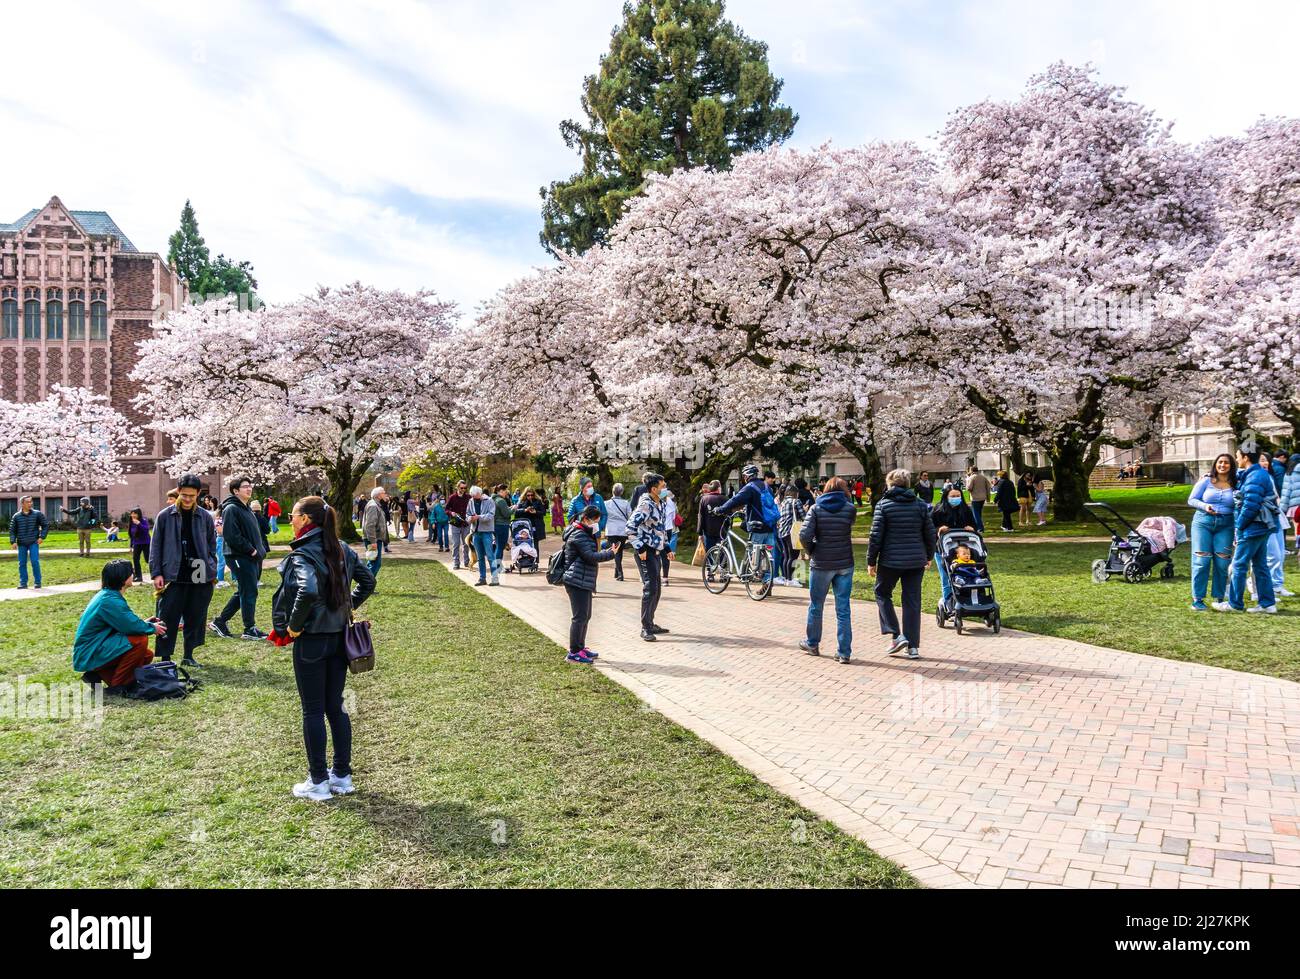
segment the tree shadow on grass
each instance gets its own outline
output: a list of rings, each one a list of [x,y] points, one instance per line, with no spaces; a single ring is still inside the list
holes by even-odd
[[[511,833],[510,820],[501,814],[481,811],[455,801],[439,801],[421,805],[379,794],[359,792],[345,800],[347,808],[361,815],[379,832],[389,837],[407,842],[437,855],[491,854],[498,851],[508,843]]]

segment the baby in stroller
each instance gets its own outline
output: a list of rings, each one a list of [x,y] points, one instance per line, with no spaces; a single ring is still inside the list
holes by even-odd
[[[510,523],[512,565],[505,570],[518,573],[538,571],[538,553],[532,537],[532,526],[530,520],[522,519]]]
[[[941,629],[951,619],[959,635],[963,629],[965,619],[972,617],[980,618],[996,633],[1000,632],[1000,607],[994,598],[994,590],[987,566],[987,552],[979,534],[967,531],[950,531],[942,536],[939,542],[938,560],[942,561],[951,583],[951,598],[941,600],[935,617]]]

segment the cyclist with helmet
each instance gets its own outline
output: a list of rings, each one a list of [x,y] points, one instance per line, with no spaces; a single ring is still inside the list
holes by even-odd
[[[765,580],[771,576],[771,569],[774,565],[774,549],[779,513],[772,490],[757,465],[750,463],[741,468],[741,476],[744,483],[733,497],[714,509],[714,513],[725,518],[743,506],[746,513],[746,528],[753,543],[766,546],[769,552],[769,568]]]

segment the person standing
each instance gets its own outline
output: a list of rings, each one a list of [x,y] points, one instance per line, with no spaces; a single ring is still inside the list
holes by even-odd
[[[367,553],[367,566],[373,577],[377,577],[382,564],[383,550],[389,539],[388,518],[382,506],[388,495],[382,486],[377,486],[372,489],[370,498],[363,511],[361,521],[363,544]],[[373,553],[374,559],[368,558]]]
[[[142,564],[142,559],[147,560],[150,543],[150,524],[139,506],[130,510],[128,532],[131,549],[135,583],[143,583]]]
[[[462,480],[457,483],[455,489],[448,498],[446,505],[449,523],[452,553],[453,569],[458,570],[462,565],[462,554],[464,564],[469,565],[470,544],[473,532],[466,517],[470,498],[466,491],[466,483]]]
[[[167,628],[157,639],[157,656],[164,661],[171,660],[180,623],[184,622],[183,666],[198,667],[193,651],[204,643],[206,618],[213,592],[217,564],[215,555],[218,545],[214,518],[210,512],[197,504],[201,483],[195,474],[184,474],[178,482],[176,503],[165,508],[157,515],[152,531],[149,555],[150,572],[158,599],[157,614]]]
[[[1035,494],[1036,475],[1033,471],[1029,470],[1019,476],[1017,480],[1017,501],[1019,509],[1019,526],[1029,526],[1031,509]]]
[[[499,585],[499,576],[500,564],[495,557],[495,549],[496,543],[494,529],[496,510],[495,502],[483,492],[482,488],[475,486],[470,489],[470,497],[466,511],[466,518],[473,535],[472,540],[478,563],[479,578],[475,585],[480,586],[487,584],[494,586]],[[491,570],[491,581],[486,577]]]
[[[976,467],[972,466],[967,471],[966,488],[969,494],[970,506],[975,522],[976,531],[982,535],[985,530],[982,514],[985,505],[989,499],[992,488],[989,480]]]
[[[1224,453],[1216,457],[1209,474],[1200,479],[1189,496],[1187,504],[1195,510],[1191,526],[1192,611],[1205,611],[1209,607],[1206,602],[1208,582],[1213,603],[1222,603],[1226,596],[1229,563],[1233,547],[1234,527],[1236,464],[1232,455]]]
[[[1243,447],[1237,450],[1238,484],[1234,501],[1236,546],[1231,564],[1228,601],[1215,603],[1211,606],[1218,611],[1244,611],[1247,571],[1253,571],[1258,604],[1247,611],[1275,614],[1277,610],[1274,587],[1267,559],[1267,548],[1276,531],[1277,519],[1276,489],[1271,474],[1260,465],[1260,451]]]
[[[664,524],[667,534],[667,544],[663,553],[662,569],[663,581],[663,586],[667,587],[669,583],[669,569],[675,558],[676,549],[679,535],[679,526],[682,521],[676,505],[675,494],[665,486],[661,498],[664,510]]]
[[[552,528],[554,532],[562,532],[564,528],[565,514],[563,500],[560,491],[557,489],[551,498],[551,516]]]
[[[135,670],[150,663],[153,658],[148,642],[149,636],[163,637],[167,627],[155,617],[147,621],[136,615],[125,599],[125,592],[135,583],[132,564],[122,558],[106,562],[101,573],[101,589],[92,599],[79,619],[73,646],[72,669],[84,674],[82,678],[93,685],[102,684],[106,689],[117,690],[133,684]]]
[[[933,504],[935,488],[928,472],[922,472],[917,482],[915,494],[920,500],[929,505]]]
[[[449,519],[444,499],[438,495],[431,504],[432,539],[441,553],[450,550]]]
[[[697,530],[702,540],[706,554],[715,545],[721,542],[727,520],[713,511],[724,502],[720,480],[714,480],[707,485],[699,500],[697,511]]]
[[[1019,504],[1017,498],[1015,486],[1012,482],[1006,470],[1000,470],[997,474],[997,479],[994,489],[994,502],[1001,514],[1002,520],[1000,529],[1004,532],[1013,532],[1012,516],[1016,511]]]
[[[944,495],[938,506],[934,507],[931,513],[931,520],[936,530],[936,566],[940,580],[942,600],[945,605],[951,600],[952,590],[950,580],[942,556],[938,551],[943,534],[953,529],[976,532],[977,528],[973,510],[964,502],[961,489],[951,484],[947,484],[944,489]]]
[[[265,512],[269,522],[269,534],[274,535],[278,533],[278,520],[282,513],[281,505],[272,497],[268,495],[265,507]]]
[[[566,561],[563,582],[571,607],[571,621],[567,662],[590,664],[599,656],[587,647],[586,638],[600,563],[615,558],[622,546],[621,542],[610,548],[600,549],[598,543],[600,510],[593,505],[585,508],[579,516],[579,520],[565,531],[562,538]]]
[[[494,523],[495,545],[494,557],[498,567],[502,564],[505,552],[509,544],[509,526],[512,519],[514,510],[507,484],[501,482],[495,486],[493,500],[496,510]]]
[[[262,541],[264,553],[269,553],[269,546],[270,526],[269,519],[264,512],[261,502],[255,499],[250,501],[249,508],[255,518]],[[258,569],[260,575],[261,568],[260,563]]]
[[[836,662],[845,665],[850,664],[852,649],[851,597],[855,564],[852,545],[852,530],[856,517],[856,508],[848,496],[847,484],[842,478],[832,477],[824,484],[824,491],[808,512],[799,536],[799,548],[810,555],[809,604],[805,636],[798,647],[810,655],[820,655],[824,607],[828,591],[834,595],[837,624],[837,645]]]
[[[920,646],[921,588],[925,572],[934,556],[936,535],[929,508],[910,488],[912,475],[904,469],[891,471],[887,478],[888,489],[875,509],[870,536],[867,561],[869,575],[876,579],[875,592],[882,634],[892,636],[888,655],[918,659]],[[902,582],[903,619],[901,630],[893,603],[894,586]]]
[[[308,761],[308,779],[292,787],[293,796],[319,802],[354,791],[352,776],[352,729],[342,698],[349,666],[343,638],[353,613],[375,590],[375,578],[350,548],[342,546],[337,536],[337,514],[319,495],[300,499],[291,510],[290,522],[294,535],[290,553],[279,566],[281,582],[272,600],[273,641],[292,641],[294,672],[301,703],[304,742]],[[326,718],[334,747],[334,765],[329,769],[326,763]]]
[[[101,525],[98,514],[91,504],[90,498],[82,496],[77,511],[71,511],[61,507],[61,511],[72,520],[77,531],[79,557],[91,557],[92,532]]]
[[[791,539],[791,535],[794,523],[804,518],[804,510],[798,499],[798,490],[792,483],[784,492],[784,497],[780,505],[780,518],[776,534],[778,561],[775,584],[798,586],[798,581],[793,578],[794,553],[797,549],[797,542]]]
[[[229,494],[222,504],[222,532],[227,565],[236,588],[219,614],[209,625],[210,631],[224,638],[234,638],[228,627],[229,620],[238,610],[241,615],[243,630],[240,639],[252,641],[264,640],[268,635],[256,627],[255,618],[260,565],[267,552],[259,525],[249,505],[253,494],[253,485],[247,477],[235,476],[228,484]]]
[[[39,555],[40,545],[48,533],[48,523],[42,511],[35,509],[33,497],[24,495],[20,500],[20,510],[11,517],[8,532],[10,545],[16,546],[19,577],[18,589],[28,588],[28,565],[29,561],[35,589],[41,590],[41,569]]]
[[[666,486],[664,477],[656,473],[647,473],[643,484],[646,488],[634,508],[629,524],[629,538],[643,586],[641,605],[641,638],[645,641],[656,641],[656,637],[670,631],[654,622],[661,593],[663,553],[669,542],[664,520],[664,509],[661,498]]]
[[[546,508],[544,500],[532,487],[525,487],[513,509],[514,519],[527,519],[530,523],[534,544],[538,545],[546,536]]]
[[[578,493],[569,504],[566,523],[576,522],[580,514],[586,506],[593,505],[601,511],[600,534],[604,534],[607,521],[607,508],[601,495],[596,492],[593,481],[588,477],[581,477]]]
[[[606,503],[607,517],[605,531],[606,538],[610,544],[614,546],[614,578],[618,581],[624,581],[624,573],[622,563],[622,546],[627,542],[628,526],[631,515],[631,507],[628,501],[623,498],[624,488],[623,483],[615,483],[612,488],[612,497]]]

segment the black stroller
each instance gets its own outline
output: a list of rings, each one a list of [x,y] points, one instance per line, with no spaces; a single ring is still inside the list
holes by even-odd
[[[1084,505],[1087,510],[1112,536],[1107,558],[1095,560],[1092,565],[1092,579],[1098,583],[1105,583],[1113,575],[1121,575],[1128,583],[1138,583],[1152,576],[1158,568],[1161,579],[1172,579],[1175,573],[1171,552],[1157,552],[1150,541],[1108,504],[1091,502]],[[1127,532],[1121,534],[1120,526]]]
[[[963,631],[965,618],[980,618],[997,635],[1000,631],[1000,607],[995,599],[993,584],[988,574],[986,548],[979,533],[961,530],[954,530],[943,534],[938,543],[937,560],[941,561],[950,581],[951,598],[946,601],[941,597],[936,614],[937,625],[943,629],[950,618],[959,636]],[[960,573],[953,573],[958,548],[963,546],[969,549],[973,565],[962,565]]]

